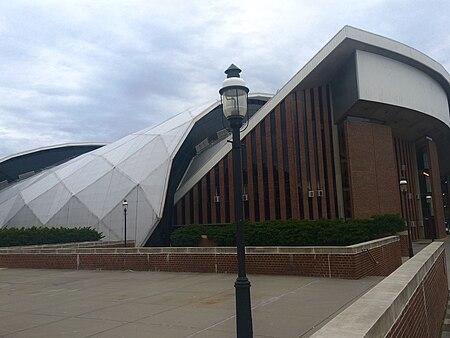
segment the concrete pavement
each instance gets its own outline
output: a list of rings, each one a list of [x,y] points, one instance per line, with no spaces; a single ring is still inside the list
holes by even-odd
[[[17,269],[0,269],[0,337],[153,337],[157,338],[184,337],[235,337],[235,311],[234,286],[235,274],[212,274],[112,271],[33,270]],[[286,276],[270,276],[250,275],[255,337],[307,337],[377,283],[383,277],[371,277],[358,280],[348,280]]]

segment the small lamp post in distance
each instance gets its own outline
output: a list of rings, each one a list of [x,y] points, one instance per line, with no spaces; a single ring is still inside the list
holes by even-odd
[[[221,98],[224,116],[226,117],[232,130],[232,146],[234,203],[236,230],[237,253],[238,269],[238,276],[235,282],[236,310],[236,326],[237,338],[253,338],[250,287],[250,283],[246,275],[244,234],[243,215],[242,186],[241,142],[240,137],[240,129],[247,114],[248,89],[244,80],[240,78],[240,69],[233,64],[224,73],[228,76],[223,82],[222,88],[219,91]]]
[[[122,203],[123,210],[124,214],[124,246],[126,249],[127,245],[127,212],[128,204],[127,200],[124,200]]]

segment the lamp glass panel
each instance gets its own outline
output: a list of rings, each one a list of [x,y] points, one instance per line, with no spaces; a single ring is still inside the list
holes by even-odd
[[[237,88],[231,88],[224,91],[222,95],[223,111],[225,116],[228,118],[232,116],[240,116],[244,117],[247,112],[247,93],[245,90]]]

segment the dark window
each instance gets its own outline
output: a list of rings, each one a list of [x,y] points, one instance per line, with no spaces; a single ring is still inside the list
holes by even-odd
[[[177,225],[179,224],[178,221],[178,212],[177,214],[178,207],[178,203],[174,205],[173,212],[173,224]]]
[[[270,201],[269,197],[268,176],[267,150],[266,135],[265,120],[260,122],[261,132],[261,141],[260,139],[261,145],[262,158],[263,176],[264,201],[265,215],[265,220],[270,220]]]
[[[300,219],[304,219],[303,197],[302,176],[301,170],[300,153],[299,130],[299,125],[298,127],[299,119],[299,115],[297,101],[297,93],[295,92],[291,95],[293,95],[294,107],[294,135],[295,139],[296,161],[296,165],[298,181],[297,183],[298,189],[298,206],[300,213]]]
[[[319,163],[319,153],[317,135],[317,119],[316,115],[315,104],[314,90],[312,87],[310,90],[311,116],[311,120],[313,135],[313,148],[315,163],[315,168],[316,184],[317,190],[321,188],[320,176]],[[322,205],[319,198],[318,200],[317,198],[318,214],[319,219],[322,218]]]
[[[329,220],[331,218],[330,207],[329,184],[329,178],[327,173],[328,163],[327,154],[326,133],[324,121],[324,110],[322,94],[323,95],[322,87],[319,87],[319,103],[320,129],[322,141],[322,155],[324,171],[324,177],[325,181],[323,182],[321,187],[324,191],[324,196],[326,203],[326,216]]]
[[[211,188],[210,175],[209,172],[206,176],[206,188],[207,214],[207,218],[206,222],[209,224],[212,223],[211,205]]]
[[[203,224],[203,200],[201,184],[201,180],[200,180],[197,185],[197,191],[198,201],[194,201],[197,203],[198,203],[198,222],[199,224]]]
[[[286,117],[285,100],[280,105],[280,111],[281,115],[280,118],[281,122],[282,140],[282,155],[283,159],[284,177],[285,194],[286,208],[286,213],[287,219],[293,218],[292,217],[291,201],[290,194],[290,187],[289,168],[288,155],[287,136]]]
[[[181,216],[182,214],[181,224],[185,225],[186,223],[186,206],[185,195],[181,200]]]
[[[308,185],[307,189],[312,191],[311,178],[310,157],[309,146],[308,129],[308,125],[306,101],[306,91],[302,90],[303,124],[304,143],[305,151],[306,173]],[[313,211],[313,207],[312,203],[311,198],[308,198],[309,219],[314,219]]]
[[[342,183],[343,194],[344,214],[344,219],[348,219],[352,217],[351,206],[351,200],[349,182],[348,168],[347,163],[346,153],[345,130],[343,122],[339,127],[338,134],[339,138],[340,158],[341,171]]]
[[[225,207],[225,222],[228,223],[230,222],[230,200],[229,177],[228,158],[229,154],[223,158],[224,178],[223,176],[224,181],[225,191],[224,197]]]
[[[255,129],[253,129],[250,134],[251,140],[251,148],[253,175],[252,180],[253,178],[253,189],[254,195],[253,197],[254,201],[255,215],[255,219],[256,221],[260,221],[259,212],[259,202],[258,181],[258,172],[256,154],[256,134]]]
[[[248,175],[247,152],[247,150],[244,142],[242,142],[241,152],[242,156],[242,162],[243,178],[242,176],[243,184],[243,194],[248,196],[248,190],[247,190],[249,178]],[[249,203],[248,199],[243,201],[243,207],[244,219],[247,220],[249,219]]]
[[[217,165],[214,167],[215,181],[215,196],[222,200],[223,202],[223,197],[224,196],[220,197],[221,192],[220,189],[220,180],[219,169]],[[218,202],[214,201],[215,206],[216,210],[216,218],[215,223],[220,223],[221,221],[220,202]]]
[[[331,103],[331,99],[330,86],[327,85],[326,88],[327,105],[328,109],[328,118],[329,124],[328,122],[329,127],[328,130],[331,147],[330,151],[332,155],[331,163],[332,167],[332,174],[334,189],[334,195],[335,213],[334,217],[338,217],[338,208],[336,183],[335,179],[336,175],[335,169],[334,154],[334,146],[332,130],[333,126],[332,119],[331,111],[332,113]]]
[[[275,216],[276,220],[281,218],[280,203],[279,179],[278,166],[277,140],[276,130],[276,126],[275,111],[270,112],[271,137],[272,155],[273,168],[274,188]]]
[[[194,224],[194,201],[193,194],[193,190],[192,188],[189,192],[189,202],[190,217],[189,224]]]

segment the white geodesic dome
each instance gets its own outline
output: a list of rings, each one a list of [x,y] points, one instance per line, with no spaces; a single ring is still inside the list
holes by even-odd
[[[27,227],[36,226],[59,227],[71,227],[90,226],[103,233],[105,240],[123,240],[123,217],[122,202],[125,198],[129,204],[127,216],[127,239],[136,241],[136,245],[143,245],[156,227],[162,215],[173,158],[197,119],[219,104],[214,104],[183,112],[162,123],[127,136],[115,142],[80,156],[67,162],[12,185],[0,191],[0,227]]]

